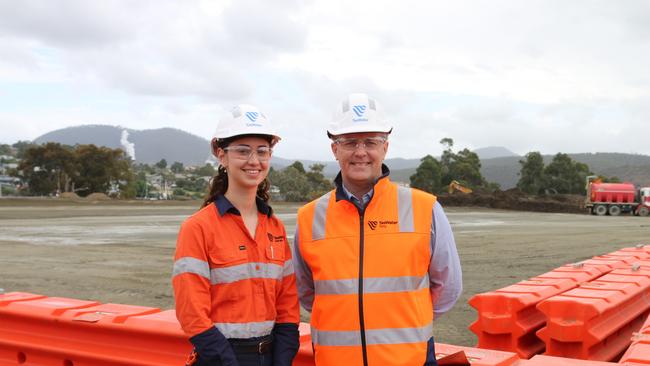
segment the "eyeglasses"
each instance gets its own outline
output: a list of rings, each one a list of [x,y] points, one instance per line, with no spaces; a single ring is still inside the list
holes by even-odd
[[[262,146],[254,149],[249,146],[243,145],[237,145],[235,146],[230,146],[223,148],[224,151],[228,151],[232,153],[234,158],[240,160],[244,160],[248,161],[255,154],[260,162],[265,162],[269,160],[272,154],[272,150],[270,147]]]
[[[338,144],[343,150],[350,151],[355,151],[361,146],[367,151],[375,151],[380,149],[387,140],[385,137],[371,137],[362,139],[348,138],[340,138],[335,140],[334,143]]]

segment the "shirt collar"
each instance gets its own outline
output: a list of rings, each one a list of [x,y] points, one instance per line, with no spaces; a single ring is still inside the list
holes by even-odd
[[[226,213],[230,213],[235,214],[241,216],[240,212],[224,195],[220,194],[215,199],[214,203],[218,211],[220,216],[224,216]],[[259,212],[269,217],[272,215],[272,208],[265,202],[260,198],[256,196],[256,204],[258,212]]]
[[[346,200],[351,201],[351,197],[355,197],[343,186],[342,179],[342,175],[340,171],[334,180],[336,188],[335,196],[337,202],[341,200]],[[384,178],[389,176],[390,172],[389,167],[382,163],[382,175],[373,182],[373,187],[363,198],[362,196],[362,200],[367,203],[365,199],[366,196],[369,195],[368,201],[374,192],[374,187],[378,181]]]

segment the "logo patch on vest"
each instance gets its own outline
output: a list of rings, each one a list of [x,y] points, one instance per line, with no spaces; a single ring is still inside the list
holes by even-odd
[[[397,225],[399,221],[391,221],[387,220],[383,221],[369,220],[368,223],[369,228],[374,231],[374,230],[378,228],[387,228],[389,224],[390,225]]]
[[[284,237],[282,236],[275,236],[270,233],[267,233],[268,238],[270,243],[277,242],[282,242],[284,241]]]

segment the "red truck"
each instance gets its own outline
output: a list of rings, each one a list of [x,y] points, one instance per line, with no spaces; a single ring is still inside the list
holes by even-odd
[[[637,189],[635,185],[631,183],[602,183],[597,176],[587,176],[587,194],[585,202],[585,206],[593,215],[607,215],[616,216],[622,213],[630,213],[640,216],[646,216],[650,215],[650,187],[645,187]]]

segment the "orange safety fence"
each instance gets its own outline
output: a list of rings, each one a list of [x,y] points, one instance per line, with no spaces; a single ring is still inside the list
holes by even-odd
[[[455,355],[462,354],[469,363],[464,363],[473,366],[504,366],[515,365],[519,358],[515,353],[500,351],[451,345],[440,343],[435,343],[436,358],[440,366],[464,364],[459,362],[457,358],[453,360],[450,359]],[[449,358],[449,362],[445,361]]]
[[[615,269],[637,260],[635,256],[631,255],[627,257],[613,258],[601,258],[597,257],[576,264],[566,265],[549,272],[501,289],[476,295],[469,300],[469,304],[478,311],[478,320],[471,324],[469,329],[478,336],[478,347],[482,348],[516,352],[521,358],[528,358],[544,351],[545,344],[534,333],[546,324],[546,317],[536,309],[536,305],[543,300],[576,287],[581,283],[595,279]]]
[[[177,321],[174,310],[162,311],[156,308],[128,305],[110,304],[66,298],[52,297],[20,292],[0,293],[0,366],[13,365],[46,366],[148,366],[183,365],[192,347]],[[300,323],[300,349],[293,363],[294,366],[314,366],[309,324]]]
[[[581,284],[579,287],[542,301],[537,307],[547,317],[547,325],[536,333],[546,344],[546,355],[592,360],[609,361],[614,360],[623,353],[629,345],[632,333],[638,330],[646,319],[650,305],[647,299],[647,295],[650,288],[650,267],[645,266],[646,261],[638,261],[638,263],[627,268],[619,268],[591,282]]]
[[[622,366],[619,364],[610,362],[598,361],[579,360],[573,359],[542,355],[537,355],[529,360],[521,360],[517,362],[514,366]]]
[[[174,312],[147,307],[115,304],[102,304],[97,302],[55,297],[46,297],[27,293],[11,292],[0,296],[0,365],[11,365],[24,364],[32,366],[55,366],[182,365],[191,350],[191,346],[176,320]]]
[[[633,334],[631,341],[631,345],[623,355],[619,361],[619,363],[630,366],[635,365],[643,365],[647,366],[650,365],[650,315],[639,330]]]

